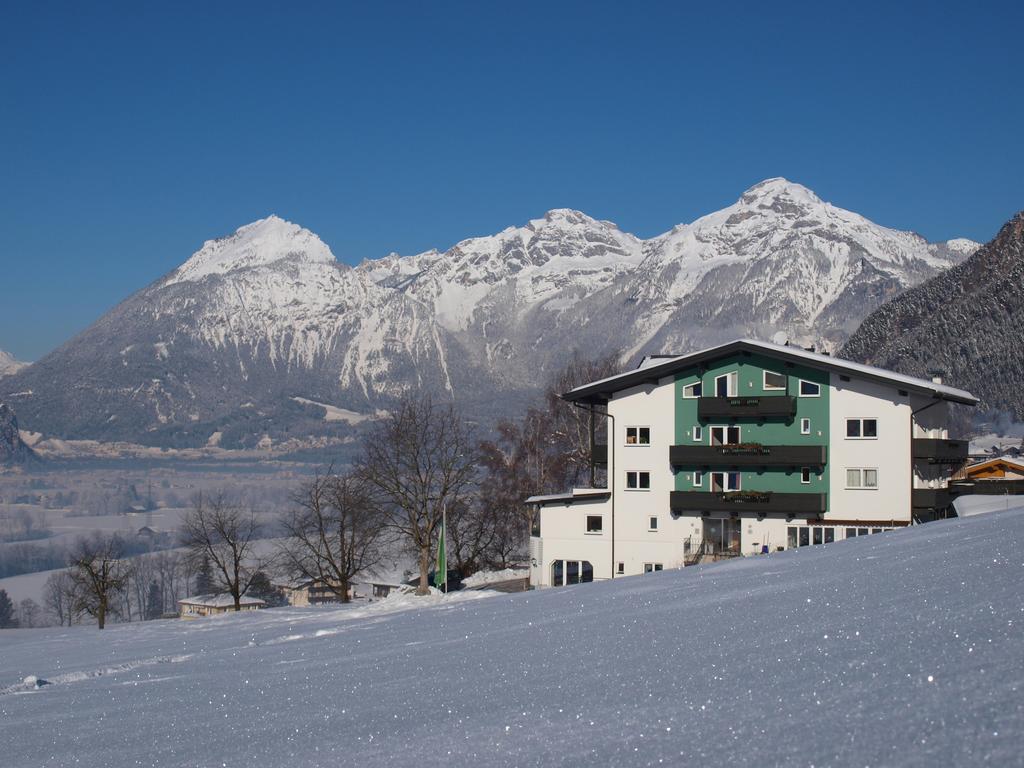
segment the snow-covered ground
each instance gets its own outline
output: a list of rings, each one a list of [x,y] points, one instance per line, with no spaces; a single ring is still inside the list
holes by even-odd
[[[1024,739],[1024,513],[995,512],[816,547],[600,583],[513,595],[473,592],[419,599],[405,596],[352,608],[284,609],[189,622],[169,621],[112,627],[101,633],[89,628],[0,631],[0,741],[3,766],[174,766],[785,765],[1021,765]],[[37,690],[29,675],[51,681]]]

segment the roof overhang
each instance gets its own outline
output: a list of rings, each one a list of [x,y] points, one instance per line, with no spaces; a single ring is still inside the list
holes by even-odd
[[[583,385],[561,395],[566,401],[588,405],[606,404],[616,392],[643,385],[656,385],[660,380],[694,366],[709,365],[717,360],[739,353],[761,354],[786,362],[850,376],[857,379],[871,381],[942,400],[974,406],[979,400],[968,392],[926,380],[805,350],[799,347],[784,346],[747,339],[740,339],[719,346],[677,357]]]
[[[539,495],[531,496],[525,500],[525,504],[535,504],[539,506],[554,505],[565,505],[577,502],[588,502],[603,501],[610,498],[610,491],[606,490],[595,490],[593,491],[575,491],[561,494]]]

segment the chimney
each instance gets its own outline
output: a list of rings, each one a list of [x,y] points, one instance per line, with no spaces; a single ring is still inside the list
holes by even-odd
[[[938,385],[942,385],[945,372],[943,369],[933,368],[928,371],[932,383]]]

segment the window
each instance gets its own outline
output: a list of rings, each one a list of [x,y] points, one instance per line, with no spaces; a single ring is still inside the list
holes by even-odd
[[[663,564],[659,563],[644,563],[644,572],[645,574],[663,570]]]
[[[538,509],[533,515],[531,526],[531,536],[538,537],[541,535],[540,511]]]
[[[801,484],[809,484],[811,481],[811,471],[809,467],[801,467]]]
[[[643,427],[633,426],[631,427],[626,427],[626,445],[650,445],[650,427]]]
[[[849,489],[877,489],[878,485],[878,474],[877,469],[871,468],[847,468],[846,473],[847,477],[846,486]]]
[[[599,515],[588,515],[586,518],[586,532],[589,534],[601,533],[603,529],[603,518]]]
[[[702,396],[702,382],[698,381],[699,382],[684,386],[683,391],[683,398],[690,399],[698,398]]]
[[[741,431],[739,426],[711,426],[710,431],[711,445],[735,445],[741,443]]]
[[[658,518],[655,516],[651,516],[649,519],[649,531],[656,531],[658,528]]]
[[[811,423],[810,418],[801,418],[800,423],[800,433],[803,435],[809,435],[811,431]]]
[[[624,574],[624,563],[622,562],[618,562],[617,565],[617,574]]]
[[[877,419],[871,418],[852,418],[846,420],[846,436],[850,439],[874,439],[878,437],[877,424]]]
[[[650,471],[626,471],[626,490],[650,490]]]
[[[702,442],[703,438],[703,430],[702,426],[698,425],[692,428],[692,437],[693,441],[698,442]]]
[[[787,547],[791,548],[812,546],[831,543],[835,542],[835,527],[799,526],[801,527],[792,526],[787,528]]]
[[[741,474],[738,472],[711,472],[711,483],[713,492],[729,492],[741,490]]]
[[[697,487],[701,487],[703,484],[703,471],[694,471],[693,473],[692,482],[693,486]]]
[[[802,380],[799,381],[799,393],[801,397],[816,397],[820,396],[820,384],[813,382]]]
[[[735,397],[737,394],[737,372],[729,372],[731,373],[720,375],[715,378],[715,397]]]
[[[560,586],[581,583],[593,582],[593,567],[589,561],[572,561],[554,560],[551,566],[551,586]]]
[[[787,376],[771,371],[765,370],[763,373],[763,389],[767,391],[785,390],[787,386]]]

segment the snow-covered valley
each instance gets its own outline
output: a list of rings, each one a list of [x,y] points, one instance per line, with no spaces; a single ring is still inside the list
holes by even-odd
[[[1024,748],[1024,510],[1018,508],[804,549],[607,582],[513,595],[478,592],[420,599],[401,597],[357,608],[285,609],[190,622],[165,621],[115,627],[0,631],[0,737],[4,766],[118,766],[555,765],[1016,765]]]

